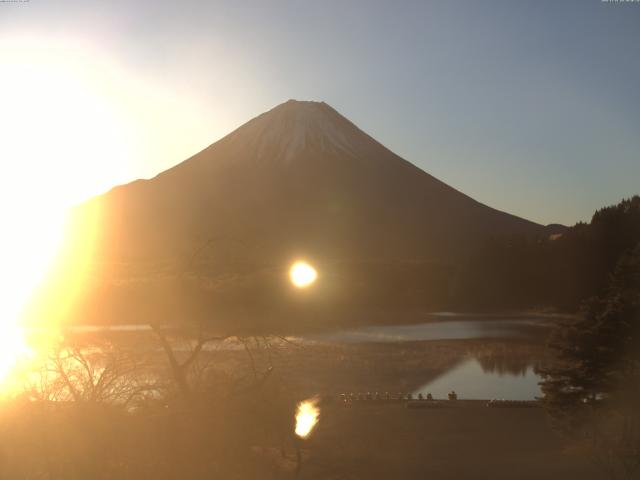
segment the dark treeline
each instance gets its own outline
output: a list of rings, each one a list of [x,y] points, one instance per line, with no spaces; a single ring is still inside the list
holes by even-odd
[[[621,256],[635,247],[640,241],[640,196],[634,196],[615,205],[603,208],[595,212],[590,223],[579,223],[562,233],[536,239],[523,237],[491,238],[475,253],[461,270],[455,283],[453,303],[458,306],[492,309],[549,307],[566,311],[577,311],[582,301],[601,293]]]
[[[555,427],[576,441],[609,478],[637,479],[640,472],[640,378],[640,243],[636,248],[623,254],[610,277],[603,293],[584,302],[579,315],[575,319],[558,323],[548,343],[554,360],[541,369],[544,404],[550,414]]]

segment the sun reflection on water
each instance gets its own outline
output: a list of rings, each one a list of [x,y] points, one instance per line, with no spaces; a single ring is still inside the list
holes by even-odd
[[[295,432],[298,437],[303,438],[307,438],[311,433],[318,421],[319,420],[320,410],[317,405],[319,399],[315,398],[301,401],[298,405],[296,415],[296,421]]]

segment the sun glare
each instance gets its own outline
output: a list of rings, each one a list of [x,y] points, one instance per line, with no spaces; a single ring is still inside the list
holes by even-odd
[[[292,265],[289,272],[290,279],[294,286],[301,288],[305,288],[311,285],[316,281],[318,274],[314,267],[307,263],[300,260]]]
[[[21,320],[34,292],[54,263],[64,242],[67,210],[72,204],[100,191],[95,189],[105,181],[105,169],[123,157],[127,150],[126,139],[117,127],[117,116],[110,110],[108,99],[101,97],[101,87],[71,59],[69,52],[56,52],[53,47],[48,55],[41,49],[23,45],[2,44],[0,48],[0,76],[4,85],[0,92],[0,130],[3,134],[0,150],[3,172],[2,185],[0,189],[0,213],[3,233],[0,239],[0,263],[2,267],[0,286],[3,296],[0,306],[0,385],[6,390],[5,380],[15,365],[32,353],[21,327]]]
[[[0,116],[2,177],[0,188],[0,215],[2,219],[0,242],[1,287],[3,296],[0,305],[0,385],[14,363],[27,349],[20,326],[26,310],[41,323],[54,324],[71,306],[83,280],[81,273],[86,270],[99,213],[94,208],[84,212],[85,223],[74,221],[73,232],[68,231],[66,221],[68,208],[119,184],[152,174],[201,146],[201,137],[211,135],[201,113],[185,96],[169,95],[160,82],[150,82],[132,75],[121,65],[90,44],[61,36],[54,39],[34,35],[2,32],[0,36]],[[41,287],[45,272],[57,267],[58,280],[52,288]],[[180,137],[180,142],[157,142],[168,135]],[[44,300],[39,307],[33,307],[35,290]],[[186,125],[183,118],[199,118]],[[165,110],[172,115],[158,115]],[[70,235],[75,236],[70,247]]]

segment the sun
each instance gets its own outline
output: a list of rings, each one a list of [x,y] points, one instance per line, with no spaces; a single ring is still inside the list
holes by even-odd
[[[316,280],[318,276],[316,269],[308,263],[303,261],[298,261],[292,265],[289,271],[290,280],[295,287],[300,288],[306,288],[312,285]]]

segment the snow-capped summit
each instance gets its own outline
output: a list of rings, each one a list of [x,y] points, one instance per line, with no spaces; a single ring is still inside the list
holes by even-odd
[[[324,102],[290,100],[251,120],[227,137],[229,142],[237,140],[242,143],[242,148],[253,148],[255,161],[265,160],[289,162],[307,149],[317,149],[328,153],[357,155],[366,135],[353,124]]]

